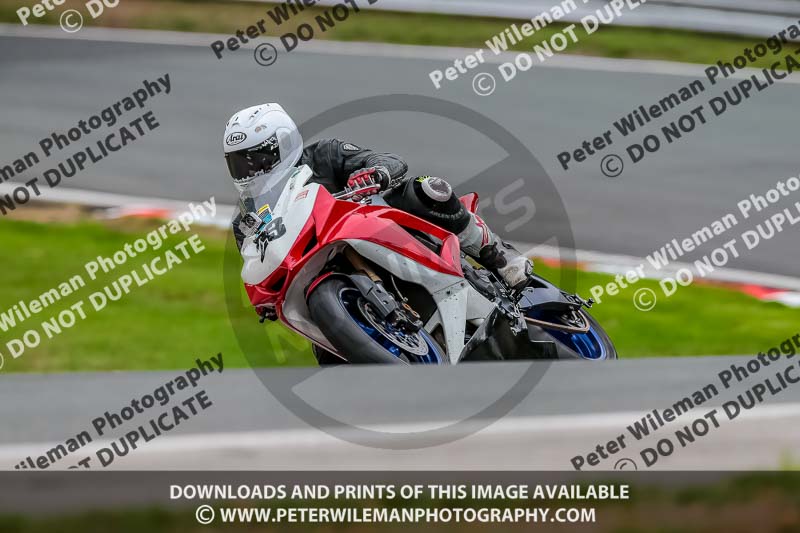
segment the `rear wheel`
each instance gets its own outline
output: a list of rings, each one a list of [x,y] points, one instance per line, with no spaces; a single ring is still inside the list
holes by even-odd
[[[580,310],[580,315],[588,324],[588,332],[576,333],[532,325],[528,324],[533,336],[538,340],[549,340],[555,342],[559,359],[578,359],[599,360],[618,359],[618,354],[611,340],[600,324],[588,313]],[[536,316],[537,320],[559,322],[558,318]]]
[[[441,364],[444,360],[444,352],[425,330],[413,333],[403,331],[382,320],[358,290],[346,280],[339,277],[333,277],[322,282],[309,297],[308,302],[312,319],[330,342],[350,363],[361,364]]]

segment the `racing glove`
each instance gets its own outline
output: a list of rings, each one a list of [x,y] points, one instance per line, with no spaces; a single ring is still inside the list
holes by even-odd
[[[369,189],[364,190],[364,195],[374,194],[388,188],[391,178],[389,171],[385,167],[380,166],[376,167],[365,168],[352,173],[349,178],[347,184],[347,189],[359,189],[369,187]]]

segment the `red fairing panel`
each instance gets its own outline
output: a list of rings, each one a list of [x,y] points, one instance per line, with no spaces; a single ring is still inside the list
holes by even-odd
[[[257,285],[244,285],[253,306],[269,305],[279,307],[296,274],[311,257],[324,247],[343,240],[363,240],[383,246],[435,271],[463,278],[460,259],[460,248],[456,236],[440,227],[401,211],[385,206],[367,206],[347,201],[338,201],[321,186],[318,193],[312,215],[286,258],[277,270],[265,280]],[[429,234],[443,242],[441,253],[437,255],[404,230],[402,226]],[[306,250],[314,237],[318,240],[313,247]]]
[[[444,229],[407,213],[390,207],[362,205],[353,202],[337,201],[326,190],[320,190],[316,203],[313,215],[317,224],[318,239],[323,246],[342,240],[362,240],[375,243],[397,252],[433,270],[463,278],[460,259],[460,249],[457,237]],[[441,254],[437,255],[404,230],[401,225],[433,236],[443,242]]]

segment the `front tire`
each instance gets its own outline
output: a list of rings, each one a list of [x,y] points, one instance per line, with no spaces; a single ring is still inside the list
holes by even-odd
[[[320,367],[337,366],[344,364],[347,364],[347,361],[327,350],[316,345],[312,345],[312,352],[316,359]]]
[[[340,354],[353,364],[410,364],[414,363],[441,364],[444,352],[424,330],[415,335],[404,334],[385,324],[380,327],[375,327],[375,317],[365,316],[364,310],[366,305],[360,292],[346,280],[340,277],[332,277],[319,284],[309,296],[308,303],[311,316],[317,326]],[[405,348],[404,344],[390,337],[387,332],[400,336],[405,335],[414,346],[412,350]]]

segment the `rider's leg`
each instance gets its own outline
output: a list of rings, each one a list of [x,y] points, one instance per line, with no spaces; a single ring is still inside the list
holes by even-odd
[[[478,215],[471,214],[471,219],[469,224],[458,236],[463,251],[468,255],[476,259],[481,265],[497,272],[510,287],[515,288],[524,286],[533,271],[533,263],[515,248],[498,237]]]
[[[408,212],[435,224],[457,235],[463,251],[486,268],[496,271],[510,287],[524,285],[533,269],[532,263],[515,249],[497,237],[489,228],[481,218],[468,212],[460,202],[447,182],[440,178],[425,176],[408,180],[385,196],[387,202],[394,207]]]

